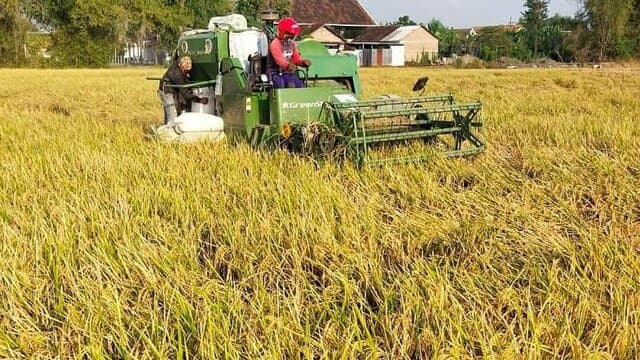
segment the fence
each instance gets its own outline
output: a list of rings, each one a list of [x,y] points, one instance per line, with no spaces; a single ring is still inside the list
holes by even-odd
[[[145,41],[140,43],[127,43],[123,49],[114,49],[114,54],[112,58],[112,65],[157,65],[166,64],[170,59],[170,52],[152,44],[149,42]]]

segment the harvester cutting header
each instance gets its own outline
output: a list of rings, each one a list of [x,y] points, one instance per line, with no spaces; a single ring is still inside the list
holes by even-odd
[[[219,138],[224,135],[247,139],[253,146],[272,145],[318,157],[344,153],[359,166],[375,163],[419,161],[431,157],[434,149],[441,148],[446,156],[453,157],[477,154],[485,148],[476,131],[482,124],[479,117],[481,102],[457,104],[452,95],[423,95],[428,78],[419,78],[412,90],[421,94],[410,98],[385,95],[373,100],[361,101],[361,89],[356,56],[349,54],[331,54],[323,44],[311,39],[293,42],[300,30],[293,19],[287,18],[277,23],[277,14],[266,10],[262,15],[264,29],[249,28],[244,17],[238,14],[211,18],[208,29],[187,31],[181,34],[175,51],[178,58],[187,56],[191,59],[190,82],[181,85],[164,84],[164,89],[175,91],[186,88],[199,100],[192,103],[190,109],[159,129],[157,134],[180,141],[204,138]],[[405,149],[418,150],[415,154]],[[414,143],[420,146],[405,146]]]

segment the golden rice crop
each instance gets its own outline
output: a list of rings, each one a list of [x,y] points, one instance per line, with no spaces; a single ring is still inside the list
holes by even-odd
[[[374,359],[515,358],[637,359],[640,355],[640,73],[639,69],[500,70],[362,69],[365,98],[385,92],[408,96],[413,79],[429,74],[431,92],[453,92],[461,100],[482,99],[487,151],[473,160],[436,159],[426,164],[373,167],[358,172],[351,164],[319,166],[284,152],[259,152],[241,144],[168,145],[145,140],[144,134],[161,120],[161,108],[155,96],[156,83],[143,78],[162,74],[162,68],[96,70],[0,70],[0,316],[0,358],[201,358],[310,358]]]

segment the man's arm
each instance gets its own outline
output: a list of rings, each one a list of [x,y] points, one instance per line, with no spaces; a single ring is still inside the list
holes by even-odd
[[[304,65],[303,62],[303,60],[297,48],[297,46],[295,46],[293,52],[291,60],[295,65],[300,66]]]
[[[295,65],[304,67],[308,67],[311,65],[311,61],[306,59],[303,59],[300,54],[296,46],[294,49],[292,57],[292,61]]]
[[[171,84],[176,85],[183,85],[187,84],[186,77],[183,75],[181,70],[177,67],[169,72],[168,76]],[[183,99],[188,102],[189,101],[198,100],[200,99],[196,94],[195,96],[190,88],[175,88]]]

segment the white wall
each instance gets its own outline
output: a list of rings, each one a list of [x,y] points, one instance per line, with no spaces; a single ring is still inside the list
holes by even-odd
[[[391,46],[391,61],[390,65],[393,66],[404,66],[405,64],[405,47],[403,46]]]

